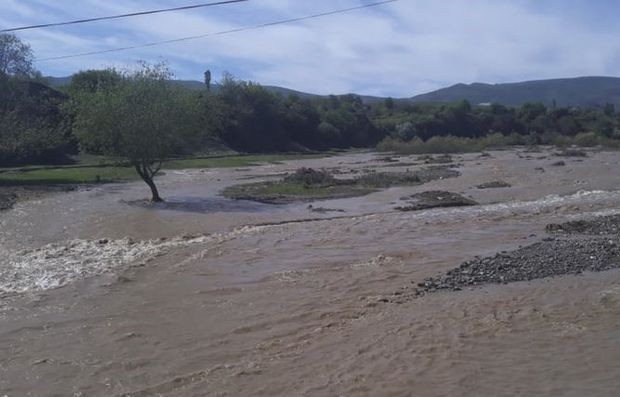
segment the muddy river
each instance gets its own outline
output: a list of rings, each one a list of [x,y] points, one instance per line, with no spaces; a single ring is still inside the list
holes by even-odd
[[[551,148],[532,153],[521,149],[455,156],[454,163],[461,176],[412,187],[391,188],[362,197],[309,203],[336,211],[312,212],[307,203],[275,205],[225,199],[218,194],[229,185],[274,179],[301,166],[339,170],[343,178],[369,170],[394,171],[424,167],[416,156],[397,158],[402,167],[375,153],[357,153],[241,169],[172,171],[159,178],[160,191],[168,202],[150,208],[139,203],[147,193],[144,183],[110,185],[59,194],[17,204],[12,210],[0,212],[0,395],[13,396],[255,396],[483,396],[545,395],[578,396],[615,396],[620,388],[620,271],[615,270],[431,294],[397,304],[379,299],[450,269],[471,258],[513,249],[545,239],[545,224],[620,212],[619,152],[589,152],[587,158],[559,158]],[[403,196],[428,190],[459,192],[481,203],[477,206],[402,212],[395,210]],[[502,180],[512,187],[477,189],[480,184]],[[552,166],[561,159],[566,165]]]

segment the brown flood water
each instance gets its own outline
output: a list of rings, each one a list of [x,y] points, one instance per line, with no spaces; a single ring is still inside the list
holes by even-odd
[[[512,396],[516,395],[615,396],[620,386],[620,270],[429,295],[400,304],[384,304],[377,299],[459,265],[461,261],[519,247],[545,238],[545,224],[616,212],[620,203],[617,173],[619,152],[590,153],[588,159],[567,159],[564,167],[549,166],[558,159],[549,150],[528,154],[522,151],[494,151],[489,159],[473,154],[456,157],[462,176],[415,187],[390,189],[360,198],[317,202],[312,205],[346,211],[320,214],[310,212],[304,204],[276,206],[226,200],[216,195],[223,187],[289,171],[301,165],[359,171],[365,167],[382,168],[381,155],[363,153],[244,169],[175,172],[160,178],[162,194],[170,199],[166,207],[152,209],[128,204],[147,193],[141,184],[117,185],[59,195],[20,204],[13,210],[0,214],[0,350],[0,395],[163,396],[369,396]],[[393,211],[400,197],[433,188],[469,194],[481,206],[402,213]],[[510,182],[511,188],[479,190],[475,185],[496,180]]]

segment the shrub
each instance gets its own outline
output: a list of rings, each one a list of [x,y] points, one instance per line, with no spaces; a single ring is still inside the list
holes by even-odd
[[[574,144],[578,146],[587,147],[591,147],[599,145],[602,137],[593,132],[589,132],[587,133],[581,133],[577,134],[574,138]]]
[[[420,178],[417,174],[412,172],[394,173],[375,173],[371,173],[360,176],[354,179],[354,183],[365,187],[382,188],[387,188],[393,186],[397,186],[417,184],[421,182]]]
[[[288,175],[284,178],[284,182],[293,183],[297,183],[307,185],[327,185],[334,184],[336,180],[328,171],[324,170],[317,170],[310,168],[303,167],[298,169],[293,173]]]

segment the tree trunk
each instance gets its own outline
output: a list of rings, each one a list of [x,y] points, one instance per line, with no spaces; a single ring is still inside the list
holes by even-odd
[[[148,179],[150,180],[145,180],[145,181],[151,190],[152,196],[151,201],[154,202],[163,202],[163,200],[159,195],[158,189],[152,179]]]
[[[151,191],[152,195],[151,202],[163,202],[163,200],[160,196],[157,188],[151,176],[148,171],[143,169],[138,165],[136,165],[135,168],[138,174],[149,187]]]

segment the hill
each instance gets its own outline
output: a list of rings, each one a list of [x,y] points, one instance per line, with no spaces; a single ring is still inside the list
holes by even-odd
[[[304,98],[320,97],[316,95],[276,86],[264,86],[268,91],[286,96],[294,94]],[[44,78],[50,86],[54,88],[58,88],[67,85],[71,82],[72,76],[56,77],[49,76]],[[174,83],[178,84],[181,86],[192,89],[204,89],[204,83],[196,80],[174,80]],[[213,83],[212,90],[217,91],[218,89],[218,85]]]
[[[558,106],[574,106],[590,108],[599,108],[610,102],[620,109],[620,78],[614,77],[579,77],[570,78],[528,81],[513,83],[489,84],[481,83],[459,84],[409,98],[399,99],[398,102],[452,102],[465,99],[474,104],[497,102],[507,106],[518,106],[526,102],[542,102],[551,107],[554,103]],[[285,96],[294,94],[304,98],[316,98],[322,96],[276,86],[263,86],[270,91]],[[71,76],[66,77],[46,77],[49,84],[55,88],[68,84],[71,80]],[[194,89],[201,89],[205,86],[203,82],[193,80],[174,80],[180,85]],[[367,104],[380,101],[386,98],[366,96],[360,96]],[[217,91],[218,85],[214,84],[212,89]]]
[[[514,83],[492,84],[475,83],[471,84],[459,84],[428,93],[413,97],[409,101],[418,102],[451,102],[465,99],[474,104],[497,102],[509,106],[517,106],[527,102],[542,102],[551,107],[554,102],[558,106],[601,107],[610,102],[620,109],[620,78],[612,77],[578,77],[572,78],[541,80]]]
[[[325,96],[303,92],[287,88],[277,86],[263,85],[264,88],[273,93],[286,97],[290,95],[296,95],[302,98],[308,99],[324,97]],[[58,88],[67,85],[71,82],[72,76],[58,77],[47,76],[45,79],[50,86],[54,88]],[[204,83],[196,80],[174,80],[175,83],[187,88],[194,89],[204,89]],[[371,103],[385,99],[380,97],[366,96],[360,96],[364,102]],[[218,84],[212,84],[212,91],[218,91]]]

